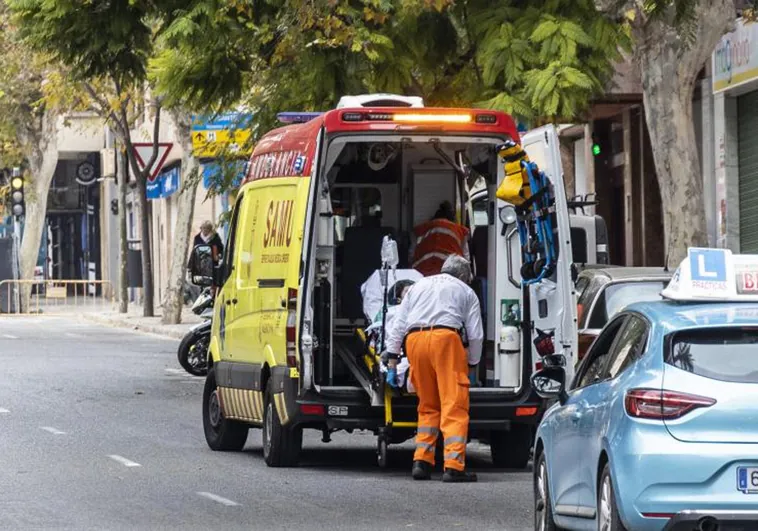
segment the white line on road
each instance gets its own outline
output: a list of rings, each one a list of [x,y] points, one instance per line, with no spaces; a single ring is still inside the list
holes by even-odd
[[[16,336],[9,334],[2,334],[3,337],[7,339],[19,339],[18,336]]]
[[[4,408],[0,408],[0,414],[6,414],[11,412],[9,410]]]
[[[67,332],[69,333],[65,333],[64,335],[71,338],[83,338],[83,336],[79,334],[73,333]]]
[[[238,506],[239,504],[233,501],[214,494],[207,492],[198,492],[197,494],[201,496],[221,504],[227,506],[227,507]]]
[[[108,455],[108,457],[122,464],[127,467],[140,467],[142,466],[138,463],[134,462],[122,456],[118,455]]]
[[[164,368],[165,372],[173,374],[181,374],[185,373],[184,369],[172,368]]]
[[[40,429],[41,429],[55,435],[63,435],[66,433],[53,427],[40,427]]]

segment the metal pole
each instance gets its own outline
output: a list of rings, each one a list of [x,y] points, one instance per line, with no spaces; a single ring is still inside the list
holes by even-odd
[[[13,276],[15,280],[20,280],[21,276],[20,265],[20,225],[18,216],[13,216],[13,256],[12,260]],[[16,313],[21,313],[19,283],[15,281],[14,286],[14,303]]]

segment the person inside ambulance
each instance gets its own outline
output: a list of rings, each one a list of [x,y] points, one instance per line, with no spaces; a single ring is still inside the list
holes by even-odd
[[[418,425],[412,475],[415,480],[430,479],[435,460],[435,445],[441,429],[444,440],[444,482],[472,482],[477,480],[476,475],[465,470],[465,454],[468,437],[469,413],[469,386],[481,357],[483,330],[479,301],[474,291],[469,287],[472,277],[469,261],[458,255],[451,255],[443,263],[440,274],[425,277],[414,284],[404,298],[387,332],[386,357],[397,360],[402,349],[410,362],[410,381],[418,397]],[[468,353],[464,346],[463,335],[464,331],[468,339]]]
[[[413,267],[426,276],[438,274],[445,259],[451,255],[460,255],[469,261],[469,229],[455,222],[455,214],[451,202],[445,201],[440,206],[432,219],[414,227],[413,231],[416,238],[415,248],[413,254]]]

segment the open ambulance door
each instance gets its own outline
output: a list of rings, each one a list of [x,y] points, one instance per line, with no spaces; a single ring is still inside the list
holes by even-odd
[[[567,382],[573,377],[577,348],[576,325],[576,308],[571,270],[573,260],[572,256],[569,214],[561,164],[559,140],[556,128],[552,124],[522,134],[522,144],[531,161],[535,162],[552,183],[555,200],[556,228],[555,240],[558,244],[558,257],[555,270],[551,276],[527,287],[521,287],[521,250],[516,223],[508,213],[512,211],[507,203],[496,200],[494,222],[491,228],[490,243],[496,252],[492,253],[490,267],[497,271],[492,295],[496,314],[489,322],[488,337],[494,336],[495,344],[494,380],[497,385],[518,392],[526,385],[540,358],[534,346],[539,331],[553,334],[555,354],[565,354]],[[504,175],[501,163],[498,169],[498,183],[502,181]],[[531,359],[530,366],[524,367],[525,359]],[[518,333],[512,328],[520,324]]]

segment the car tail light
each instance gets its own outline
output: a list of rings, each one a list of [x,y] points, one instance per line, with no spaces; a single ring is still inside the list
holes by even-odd
[[[300,412],[304,415],[308,415],[323,416],[325,413],[325,409],[323,405],[315,404],[300,404]]]
[[[535,364],[535,370],[538,371],[542,369],[543,367],[543,363],[540,361],[536,361]]]
[[[638,388],[627,391],[625,398],[625,408],[630,417],[663,420],[680,418],[696,408],[709,407],[715,404],[716,400],[711,398],[674,391]]]
[[[297,317],[296,313],[297,299],[297,290],[292,288],[288,289],[287,302],[287,311],[288,309],[286,328],[286,345],[287,365],[290,367],[297,367],[296,329]]]
[[[543,357],[551,355],[555,353],[555,348],[553,338],[553,333],[546,333],[541,330],[537,329],[537,337],[533,342],[535,346],[536,350],[540,357]]]
[[[516,410],[516,417],[531,416],[536,415],[538,411],[538,407],[518,407]]]

